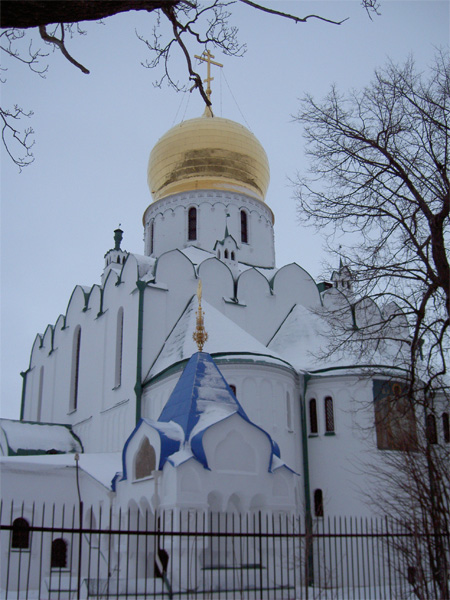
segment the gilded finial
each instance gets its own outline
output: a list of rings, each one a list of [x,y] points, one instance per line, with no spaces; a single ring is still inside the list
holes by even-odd
[[[193,335],[193,340],[196,342],[199,352],[203,352],[203,347],[209,337],[204,327],[204,312],[201,307],[202,289],[202,283],[199,279],[197,290],[198,305],[198,309],[196,313],[196,329]]]
[[[194,55],[198,60],[203,61],[207,63],[207,75],[206,80],[205,78],[203,82],[207,84],[207,88],[205,92],[207,97],[210,102],[211,100],[211,95],[212,91],[210,85],[211,81],[215,79],[211,75],[211,64],[220,67],[224,66],[220,63],[210,60],[216,57],[208,50],[203,51],[202,56]]]

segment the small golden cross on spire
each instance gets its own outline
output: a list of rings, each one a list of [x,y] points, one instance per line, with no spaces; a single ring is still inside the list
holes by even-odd
[[[212,93],[210,85],[211,81],[214,80],[214,77],[211,77],[211,64],[219,67],[223,67],[223,65],[219,63],[212,60],[210,60],[216,57],[212,54],[208,49],[203,52],[202,56],[194,55],[194,57],[201,61],[207,62],[207,77],[204,81],[207,85],[206,94],[209,101],[211,101],[211,93]]]
[[[208,335],[204,327],[204,312],[201,307],[202,287],[202,283],[200,279],[199,281],[197,291],[198,305],[198,309],[196,313],[196,329],[193,335],[193,339],[196,343],[198,347],[199,352],[203,352],[203,347],[208,338]]]

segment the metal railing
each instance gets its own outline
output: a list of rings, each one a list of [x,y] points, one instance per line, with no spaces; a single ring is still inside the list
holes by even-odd
[[[160,514],[141,510],[135,505],[124,511],[106,511],[100,507],[84,510],[79,506],[12,505],[0,508],[1,598],[10,599],[154,598],[290,599],[389,599],[413,597],[419,585],[430,585],[423,557],[430,545],[439,543],[445,549],[447,570],[449,552],[448,531],[438,538],[411,532],[404,524],[387,519],[323,518],[308,522],[304,517],[256,512],[245,514],[166,510]],[[430,597],[438,596],[431,588]]]

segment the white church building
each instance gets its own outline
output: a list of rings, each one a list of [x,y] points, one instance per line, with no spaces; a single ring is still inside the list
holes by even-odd
[[[3,513],[14,503],[12,518],[31,519],[29,503],[61,506],[82,500],[85,507],[102,506],[104,510],[179,514],[183,512],[283,515],[308,514],[313,517],[370,516],[375,510],[366,500],[373,484],[365,468],[393,443],[389,432],[375,426],[376,402],[390,395],[397,348],[373,349],[373,363],[379,367],[368,375],[349,353],[327,354],[331,332],[327,311],[337,306],[355,328],[389,314],[390,307],[379,307],[354,295],[350,271],[342,264],[327,283],[317,283],[298,263],[276,266],[274,246],[274,216],[265,198],[270,176],[267,155],[256,137],[241,124],[215,116],[208,107],[202,116],[179,123],[158,140],[150,155],[147,177],[152,200],[143,213],[144,247],[141,254],[123,249],[122,230],[114,231],[114,247],[106,252],[102,281],[74,288],[65,311],[34,340],[28,368],[24,371],[20,421],[0,421],[0,454]],[[396,320],[391,325],[398,331],[405,324]],[[197,343],[205,329],[208,340]],[[2,581],[7,577],[3,560]],[[93,507],[89,518],[97,518]]]

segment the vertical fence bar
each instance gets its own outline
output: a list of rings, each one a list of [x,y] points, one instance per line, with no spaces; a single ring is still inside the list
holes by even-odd
[[[19,563],[17,573],[17,585],[16,583],[18,597],[20,596],[20,592],[21,588],[20,583],[21,578],[20,576],[21,572],[22,560],[22,547],[20,547],[19,550]],[[21,518],[24,518],[24,503],[22,503],[21,514]]]
[[[39,565],[39,571],[38,592],[41,597],[42,591],[42,578],[43,566],[42,568],[43,553],[44,533],[42,529],[40,539]],[[45,502],[42,506],[42,510],[41,523],[43,529],[45,522]]]
[[[109,598],[110,590],[110,579],[112,575],[111,564],[111,544],[113,540],[113,537],[111,532],[113,528],[112,527],[112,506],[110,506],[109,513],[109,534],[107,534],[108,547],[107,554],[107,573],[106,594]]]
[[[117,551],[117,564],[116,577],[116,581],[117,599],[119,596],[119,582],[121,566],[121,542],[122,534],[121,536],[122,514],[122,509],[120,506],[119,510],[118,521],[118,531],[117,542],[118,546]]]
[[[9,581],[10,566],[12,541],[13,530],[11,529],[9,533],[8,550],[8,555],[6,573],[5,595],[5,599],[8,599]],[[9,523],[13,524],[13,516],[14,514],[13,501],[11,501],[10,514]],[[3,507],[3,500],[2,505]]]
[[[270,587],[269,585],[271,581],[272,574],[271,573],[270,567],[271,563],[270,558],[270,549],[269,526],[269,518],[267,513],[266,512],[265,519],[265,523],[266,545],[266,560],[265,560],[267,567],[267,572],[266,576],[267,584],[268,589]]]
[[[205,535],[207,532],[207,516],[205,511],[203,511],[202,516],[202,572],[201,576],[202,584],[202,588],[203,592],[205,591],[206,559],[206,544],[207,536]]]
[[[232,515],[232,566],[233,564],[232,573],[232,586],[233,600],[236,598],[236,572],[237,568],[236,545],[235,522],[235,512],[233,512]]]
[[[145,526],[144,533],[144,597],[147,597],[147,588],[149,575],[148,554],[148,533],[149,529],[148,518],[149,517],[148,512],[148,508],[145,509],[144,528]]]
[[[70,567],[69,586],[72,591],[73,577],[74,549],[74,532],[76,527],[75,522],[76,524],[76,508],[75,503],[72,507],[72,522],[70,536]],[[75,582],[76,584],[76,579]]]
[[[386,515],[385,519],[386,537],[386,539],[385,537],[387,548],[387,566],[388,572],[389,592],[389,597],[392,597],[392,592],[391,571],[390,549],[389,528],[388,518]]]
[[[177,539],[178,543],[177,545],[178,547],[178,591],[182,592],[181,591],[180,582],[181,584],[181,547],[182,541],[181,530],[182,532],[181,526],[182,522],[181,517],[181,511],[179,511],[178,514],[178,530],[179,534]]]
[[[365,533],[366,549],[367,571],[367,581],[365,577],[364,580],[364,584],[366,588],[368,583],[369,590],[371,586],[371,580],[370,559],[369,561],[370,555],[369,539],[368,528],[368,520],[366,516],[365,521]]]
[[[26,581],[26,593],[25,600],[28,600],[28,595],[30,579],[30,572],[32,561],[32,552],[31,541],[30,543],[30,551],[28,559],[28,565]],[[35,514],[35,505],[34,501],[32,505],[32,509],[31,520],[32,526],[34,526]]]
[[[85,538],[88,544],[87,561],[87,578],[88,586],[92,585],[91,584],[91,564],[92,556],[91,558],[92,546],[92,534],[93,508],[91,504],[90,511],[88,511],[89,516],[89,520],[88,527],[89,532],[84,534]],[[96,594],[98,595],[99,591],[98,570],[97,571],[97,575]]]
[[[198,511],[196,511],[195,516],[195,525],[194,548],[194,573],[195,577],[194,582],[194,590],[198,590],[198,579],[199,565],[198,542],[198,532],[199,534],[198,525]]]

